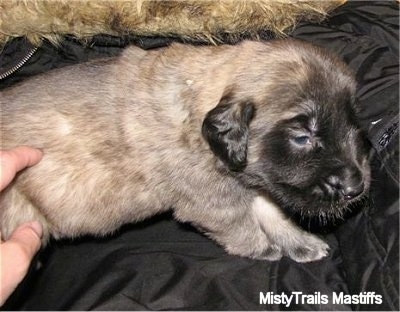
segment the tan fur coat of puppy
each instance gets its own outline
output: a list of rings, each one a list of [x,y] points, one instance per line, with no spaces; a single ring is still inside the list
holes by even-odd
[[[198,47],[176,44],[164,49],[146,51],[130,46],[119,57],[99,60],[51,71],[0,92],[2,148],[6,149],[21,145],[29,145],[43,150],[44,158],[39,164],[20,173],[16,180],[1,195],[0,223],[2,234],[7,238],[17,225],[25,221],[38,220],[44,225],[44,242],[52,235],[56,238],[75,237],[85,234],[106,235],[126,223],[139,221],[171,208],[177,220],[191,223],[226,249],[228,253],[260,259],[276,260],[284,255],[301,262],[317,260],[327,255],[328,245],[319,238],[302,230],[289,219],[280,207],[291,209],[310,215],[336,215],[365,194],[368,187],[369,171],[366,154],[354,116],[355,81],[345,64],[324,50],[293,40],[278,40],[267,43],[245,42],[234,46]]]

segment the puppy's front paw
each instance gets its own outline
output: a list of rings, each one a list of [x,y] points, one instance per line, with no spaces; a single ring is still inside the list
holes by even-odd
[[[283,256],[283,252],[282,247],[269,241],[263,232],[259,231],[259,236],[254,237],[260,239],[258,240],[253,238],[246,241],[240,244],[230,244],[225,246],[226,251],[231,254],[258,260],[262,260],[275,261],[280,260]]]
[[[292,259],[297,262],[310,262],[319,260],[327,256],[329,252],[329,248],[328,244],[316,236],[312,234],[306,232],[302,232],[300,236],[290,245],[286,247],[285,253]]]
[[[261,260],[276,261],[281,259],[283,255],[282,250],[282,248],[274,244],[270,244],[272,245],[267,246],[260,254],[253,257],[252,258]]]

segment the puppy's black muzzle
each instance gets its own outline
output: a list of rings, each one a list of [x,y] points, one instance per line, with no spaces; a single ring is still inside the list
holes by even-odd
[[[363,175],[360,169],[354,166],[355,167],[337,168],[334,173],[329,176],[325,180],[322,184],[322,189],[326,195],[332,198],[338,199],[351,200],[361,195],[364,191],[365,187],[363,179]]]

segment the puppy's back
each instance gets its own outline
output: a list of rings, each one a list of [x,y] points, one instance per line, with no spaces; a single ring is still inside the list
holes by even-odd
[[[100,234],[110,232],[129,219],[134,219],[129,211],[135,201],[130,201],[133,188],[142,203],[137,205],[136,219],[142,219],[149,213],[162,207],[157,201],[157,194],[148,201],[145,179],[140,173],[145,170],[139,160],[129,154],[135,149],[127,150],[121,118],[126,115],[118,106],[117,96],[121,96],[118,91],[118,65],[115,57],[54,70],[27,80],[22,83],[1,91],[0,96],[1,114],[0,125],[2,149],[8,149],[21,145],[28,145],[44,150],[44,157],[39,164],[20,173],[18,177],[0,196],[1,208],[0,213],[1,231],[6,238],[19,223],[35,219],[43,222],[46,240],[50,232],[55,236],[72,236],[88,233]],[[140,49],[132,48],[138,51],[138,58],[131,59],[131,67],[145,54]],[[150,211],[146,213],[146,205],[152,205]],[[108,220],[104,222],[106,215]]]

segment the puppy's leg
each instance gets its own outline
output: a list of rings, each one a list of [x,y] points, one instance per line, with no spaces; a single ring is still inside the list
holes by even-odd
[[[228,253],[256,259],[275,261],[280,259],[284,255],[289,257],[298,262],[306,262],[318,260],[326,256],[329,248],[327,244],[316,236],[301,229],[285,216],[275,204],[260,196],[256,196],[248,207],[237,207],[216,208],[209,209],[209,213],[206,216],[203,209],[202,213],[197,210],[175,209],[175,215],[178,220],[192,223],[201,231],[224,247]]]
[[[39,212],[35,206],[22,194],[14,187],[6,189],[2,193],[0,199],[0,225],[1,237],[4,241],[9,238],[11,234],[17,227],[23,223],[33,221],[39,221],[42,225],[43,229],[42,244],[48,243],[49,235],[49,226],[47,220]]]
[[[247,257],[255,259],[274,261],[281,259],[283,255],[281,247],[273,242],[269,238],[265,233],[257,219],[251,213],[247,213],[232,221],[231,225],[226,225],[224,228],[209,232],[208,235],[222,245],[228,253]]]
[[[175,207],[174,211],[174,215],[177,220],[184,222],[189,222],[193,225],[200,231],[219,244],[230,254],[257,259],[261,259],[273,261],[278,260],[283,256],[281,248],[269,240],[257,219],[257,216],[252,211],[250,205],[244,206],[241,205],[237,206],[221,202],[210,207],[201,207],[204,209],[180,209]]]
[[[234,213],[228,209],[212,216],[213,223],[209,218],[207,224],[203,223],[207,229],[206,233],[224,247],[228,253],[244,256],[256,259],[263,259],[272,261],[278,260],[283,256],[287,256],[298,262],[308,262],[318,260],[326,256],[328,252],[329,247],[326,243],[316,236],[303,230],[286,217],[274,203],[260,196],[254,198],[251,206],[244,210]]]
[[[254,200],[252,207],[252,210],[263,230],[270,241],[281,248],[283,254],[298,262],[308,262],[318,260],[324,257],[328,254],[329,247],[326,243],[316,236],[303,230],[286,217],[278,207],[272,202],[261,196],[257,196]]]

